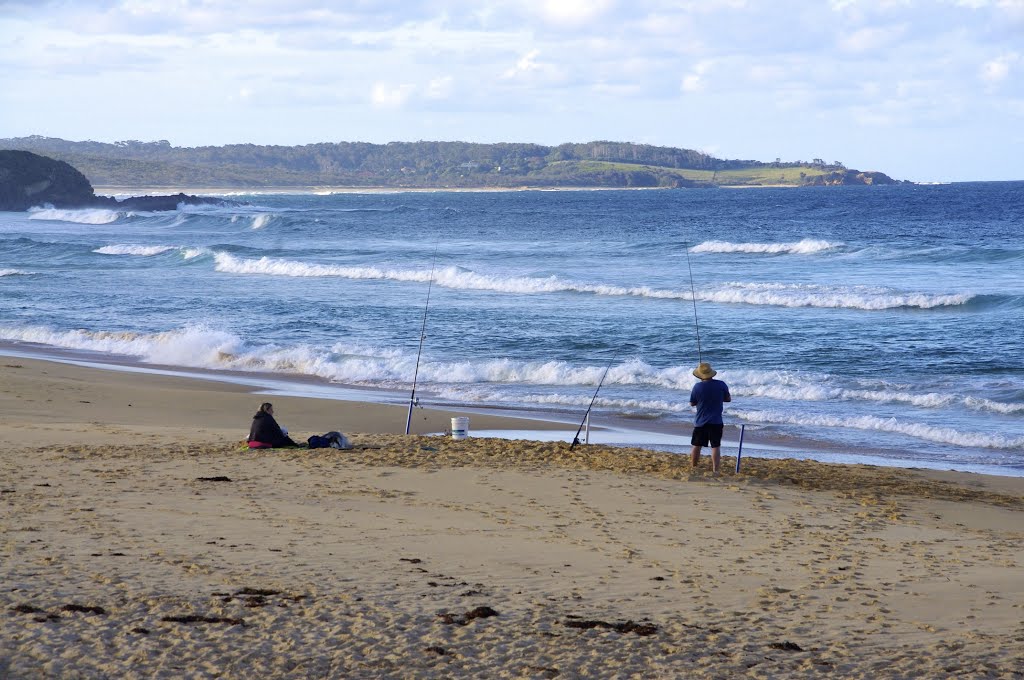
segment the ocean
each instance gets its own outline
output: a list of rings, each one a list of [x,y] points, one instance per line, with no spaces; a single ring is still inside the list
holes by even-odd
[[[417,391],[421,406],[518,411],[566,422],[570,441],[606,370],[592,413],[593,425],[614,428],[605,440],[687,452],[692,411],[687,402],[698,357],[711,363],[732,389],[726,423],[744,428],[743,454],[1024,475],[1024,182],[798,189],[247,194],[228,196],[243,205],[189,207],[166,213],[39,208],[27,213],[0,213],[0,352],[37,354],[93,362],[217,372],[226,379],[268,372],[297,392],[329,396],[357,386],[368,399],[407,404],[425,317]],[[730,426],[724,453],[734,454],[739,432]]]

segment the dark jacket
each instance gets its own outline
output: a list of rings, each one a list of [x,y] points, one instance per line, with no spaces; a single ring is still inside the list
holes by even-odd
[[[249,442],[255,441],[270,445],[274,447],[297,446],[297,444],[286,435],[284,433],[273,417],[268,413],[261,411],[254,415],[248,440]]]

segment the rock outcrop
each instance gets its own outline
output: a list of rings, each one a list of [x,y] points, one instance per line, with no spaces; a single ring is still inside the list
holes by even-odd
[[[801,182],[801,186],[828,186],[851,185],[872,185],[899,184],[900,180],[895,180],[884,173],[875,171],[863,171],[849,169],[831,172],[823,175],[804,177]]]
[[[92,185],[83,174],[67,163],[25,151],[0,150],[0,211],[23,211],[35,206],[50,204],[56,207],[81,207],[94,204],[96,199]]]
[[[36,206],[50,205],[57,208],[78,208],[99,207],[151,211],[175,210],[179,204],[203,204],[232,205],[237,203],[217,198],[210,198],[181,194],[165,196],[143,196],[126,198],[120,201],[111,197],[96,196],[92,185],[84,175],[68,163],[22,150],[0,150],[0,211],[24,211]]]
[[[179,194],[154,196],[148,195],[124,198],[120,200],[109,197],[96,197],[96,201],[91,205],[142,211],[164,211],[175,210],[180,204],[193,205],[211,204],[220,205],[238,205],[237,202],[223,199],[189,195],[178,193]]]

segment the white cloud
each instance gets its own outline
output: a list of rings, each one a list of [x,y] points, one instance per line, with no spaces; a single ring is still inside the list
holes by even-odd
[[[334,137],[341,116],[352,139],[403,139],[427,132],[435,138],[558,142],[590,136],[688,146],[694,129],[706,140],[730,140],[731,150],[751,158],[761,144],[773,157],[807,146],[808,126],[792,126],[793,114],[827,132],[836,157],[852,157],[842,146],[855,120],[927,136],[941,114],[945,133],[980,125],[1019,128],[1022,91],[1024,0],[776,0],[476,0],[360,0],[344,3],[311,0],[0,0],[0,109],[6,135],[82,132],[79,138],[163,138],[189,144],[235,141],[304,143]],[[875,127],[864,137],[887,149],[893,139],[885,128]],[[104,106],[130,90],[132,106]],[[759,110],[755,121],[724,112]],[[736,132],[736,120],[749,125],[748,138]],[[248,101],[249,105],[244,127],[237,113]],[[284,113],[296,126],[278,125]]]
[[[444,77],[435,78],[430,81],[426,89],[425,96],[430,99],[446,99],[451,96],[454,84],[454,78],[451,76],[442,76]]]
[[[375,109],[387,109],[396,110],[404,108],[416,101],[423,102],[427,100],[438,101],[450,98],[454,90],[455,79],[451,76],[442,76],[431,79],[424,84],[418,85],[407,83],[396,84],[382,81],[374,82],[371,89],[370,99]]]
[[[685,92],[693,93],[701,91],[703,88],[703,84],[701,80],[701,76],[696,74],[691,74],[684,76],[681,85],[681,89]]]
[[[534,49],[520,57],[514,66],[508,69],[503,73],[503,77],[509,79],[513,79],[525,74],[541,70],[541,65],[537,62],[537,58],[540,54],[540,50]]]
[[[373,85],[371,93],[371,102],[375,108],[388,109],[395,109],[403,107],[415,90],[415,86],[408,84],[393,85],[383,82],[378,82]]]
[[[656,12],[643,16],[634,22],[636,27],[647,35],[672,37],[678,40],[682,37],[690,39],[696,38],[693,19],[689,14]]]
[[[552,25],[571,27],[583,25],[595,20],[607,12],[613,4],[611,0],[536,0],[528,5],[545,20]]]
[[[683,92],[694,93],[703,91],[707,85],[705,76],[712,66],[712,62],[707,60],[696,63],[689,73],[683,77],[682,81],[680,86]]]
[[[840,36],[839,45],[842,50],[849,52],[864,52],[878,50],[888,47],[899,41],[906,32],[906,26],[884,26],[882,27],[870,27],[862,28]]]
[[[981,66],[980,78],[986,83],[993,86],[1005,81],[1009,76],[1011,72],[1011,66],[1017,63],[1020,59],[1020,55],[1016,53],[1009,53],[1000,56],[985,63]]]
[[[690,13],[711,13],[726,10],[744,10],[749,5],[748,0],[677,0],[663,4],[666,6],[676,7]]]

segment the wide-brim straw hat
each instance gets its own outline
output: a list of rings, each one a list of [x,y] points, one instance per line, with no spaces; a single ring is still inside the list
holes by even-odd
[[[702,362],[698,366],[692,373],[696,377],[700,379],[708,379],[714,377],[718,372],[711,368],[711,364]]]

